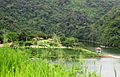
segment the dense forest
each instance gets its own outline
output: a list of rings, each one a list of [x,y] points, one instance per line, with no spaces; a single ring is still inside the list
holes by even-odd
[[[104,45],[109,46],[120,46],[120,7],[114,7],[114,9],[113,7],[111,11],[110,11],[102,17],[100,19],[98,22],[92,25],[93,29],[93,31],[97,32],[97,35],[94,35],[95,38],[96,36],[98,40],[96,40],[100,42]],[[97,30],[98,31],[95,30],[96,28]]]
[[[25,36],[30,35],[28,36],[36,35],[42,32],[48,35],[54,33],[61,37],[73,37],[77,38],[81,41],[91,41],[95,43],[99,43],[101,45],[111,46],[116,47],[120,46],[120,8],[119,3],[120,5],[120,0],[0,0],[0,40],[2,40],[5,34],[9,32],[15,32],[15,34],[19,34],[19,37],[25,38],[23,36]]]

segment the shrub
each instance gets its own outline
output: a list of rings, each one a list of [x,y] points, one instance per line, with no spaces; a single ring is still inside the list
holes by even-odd
[[[4,40],[5,42],[16,41],[18,40],[18,34],[14,32],[9,32],[5,34],[4,35]]]
[[[70,47],[68,46],[72,47],[76,45],[77,45],[78,41],[78,39],[73,37],[69,38],[66,38],[64,42],[63,40],[62,43],[64,46]]]
[[[32,41],[27,41],[23,44],[25,44],[25,46],[29,46],[32,45]]]

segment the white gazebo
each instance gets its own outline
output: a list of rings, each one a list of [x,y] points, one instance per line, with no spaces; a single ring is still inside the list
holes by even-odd
[[[99,47],[97,47],[96,50],[97,53],[101,53],[101,50],[103,50]]]

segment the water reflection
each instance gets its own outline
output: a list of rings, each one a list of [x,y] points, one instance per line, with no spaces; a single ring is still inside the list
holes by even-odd
[[[120,72],[119,74],[120,70],[120,65],[119,61],[120,61],[119,59],[109,58],[102,58],[100,59],[87,59],[85,62],[85,63],[89,68],[89,70],[94,71],[98,72],[96,73],[100,75],[102,76],[100,77],[120,77]],[[118,76],[115,76],[115,72],[116,74]]]
[[[113,55],[120,56],[120,48],[102,48],[102,53],[105,54],[109,54]],[[95,52],[96,51],[95,48],[97,47],[88,47],[90,46],[86,47],[88,49]]]
[[[89,71],[94,72],[95,72],[102,77],[116,77],[120,77],[120,59],[110,58],[95,58],[93,59],[85,59],[84,62],[86,64],[82,65],[85,67],[83,68]],[[69,61],[71,62],[67,61],[63,61],[63,59],[61,63],[61,61],[52,61],[49,63],[56,64],[65,64],[66,65],[68,69],[72,69],[72,66],[77,65],[78,69],[82,66],[81,65],[80,62],[77,62],[73,61],[75,62]],[[116,76],[115,75],[116,72]]]

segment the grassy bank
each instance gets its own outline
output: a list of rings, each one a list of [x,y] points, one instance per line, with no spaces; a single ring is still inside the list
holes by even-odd
[[[99,55],[96,54],[96,53],[86,49],[82,48],[29,48],[29,50],[31,50],[32,55],[35,56],[50,59],[57,59],[62,58],[68,60],[72,59],[76,60],[82,58],[93,58]]]
[[[67,70],[65,66],[57,65],[55,65],[49,64],[47,60],[40,59],[38,60],[32,60],[30,57],[31,54],[29,54],[29,50],[26,50],[22,51],[18,49],[4,48],[0,48],[0,77],[86,77],[86,75],[89,75],[89,77],[96,77],[96,74],[94,73],[85,73],[89,71],[87,70],[83,70],[85,69],[81,68],[79,70],[74,67],[71,69]],[[78,75],[76,74],[79,73]]]

